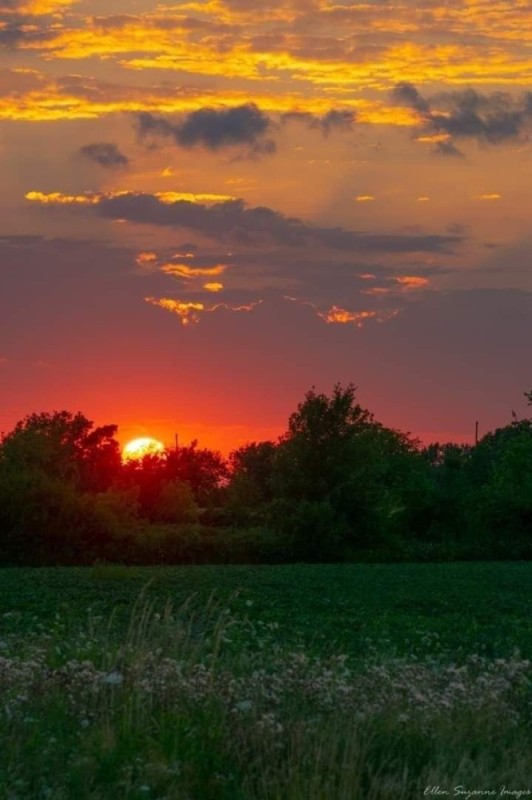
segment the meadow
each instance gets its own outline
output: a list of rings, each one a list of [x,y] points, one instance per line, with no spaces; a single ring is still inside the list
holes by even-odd
[[[0,797],[10,800],[94,800],[108,798],[186,800],[345,800],[424,797],[431,790],[469,798],[490,790],[500,796],[529,797],[532,789],[532,565],[524,563],[457,563],[453,564],[372,564],[245,566],[132,567],[104,564],[86,568],[1,569],[0,574],[0,674],[1,706]]]

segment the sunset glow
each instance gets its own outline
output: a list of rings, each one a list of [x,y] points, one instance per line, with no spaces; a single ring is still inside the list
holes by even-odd
[[[523,391],[529,386],[532,332],[531,213],[532,108],[531,5],[527,0],[416,0],[342,3],[331,0],[210,0],[206,2],[139,0],[11,0],[0,5],[1,224],[0,229],[0,432],[34,409],[80,408],[98,423],[117,423],[122,441],[148,429],[159,441],[172,441],[176,433],[227,452],[243,443],[279,436],[304,392],[314,385],[325,392],[338,381],[358,385],[361,399],[383,423],[431,439],[471,440],[477,418],[487,430],[524,411]]]

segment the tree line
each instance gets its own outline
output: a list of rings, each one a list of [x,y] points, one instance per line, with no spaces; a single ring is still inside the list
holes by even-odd
[[[311,389],[288,420],[287,431],[276,441],[254,442],[237,449],[225,460],[220,453],[192,444],[122,462],[115,424],[96,427],[83,414],[66,411],[30,414],[0,439],[0,564],[85,564],[103,560],[127,563],[190,563],[389,560],[524,559],[532,558],[532,419],[513,418],[509,424],[485,435],[475,446],[437,443],[425,447],[409,435],[385,426],[357,402],[355,387],[337,385],[329,396]],[[532,406],[532,392],[525,394]]]

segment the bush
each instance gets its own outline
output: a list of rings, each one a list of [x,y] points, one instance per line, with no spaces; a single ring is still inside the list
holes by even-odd
[[[277,500],[270,505],[269,516],[272,528],[287,537],[292,552],[296,560],[333,562],[342,559],[351,536],[351,529],[344,519],[332,506],[328,500],[317,501],[303,500],[296,504],[285,500]]]

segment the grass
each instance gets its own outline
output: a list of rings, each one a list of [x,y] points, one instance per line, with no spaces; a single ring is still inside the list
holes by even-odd
[[[4,630],[23,632],[38,623],[49,624],[58,614],[75,628],[84,623],[89,608],[93,617],[108,618],[112,611],[126,625],[133,603],[148,583],[147,595],[163,604],[169,599],[176,607],[192,595],[198,607],[205,604],[213,591],[221,604],[229,604],[236,614],[262,626],[277,625],[276,640],[291,648],[300,644],[316,654],[344,652],[354,657],[365,655],[368,643],[388,652],[427,655],[443,649],[465,657],[473,651],[495,657],[508,657],[517,648],[525,658],[532,658],[532,563],[461,563],[455,564],[410,564],[242,566],[131,567],[104,564],[89,568],[0,569],[0,617]]]
[[[430,565],[324,565],[131,568],[101,565],[84,569],[5,569],[0,573],[0,797],[9,800],[141,800],[391,800],[423,797],[427,786],[439,786],[451,796],[456,785],[467,791],[508,789],[517,794],[532,788],[532,564],[474,564]]]

